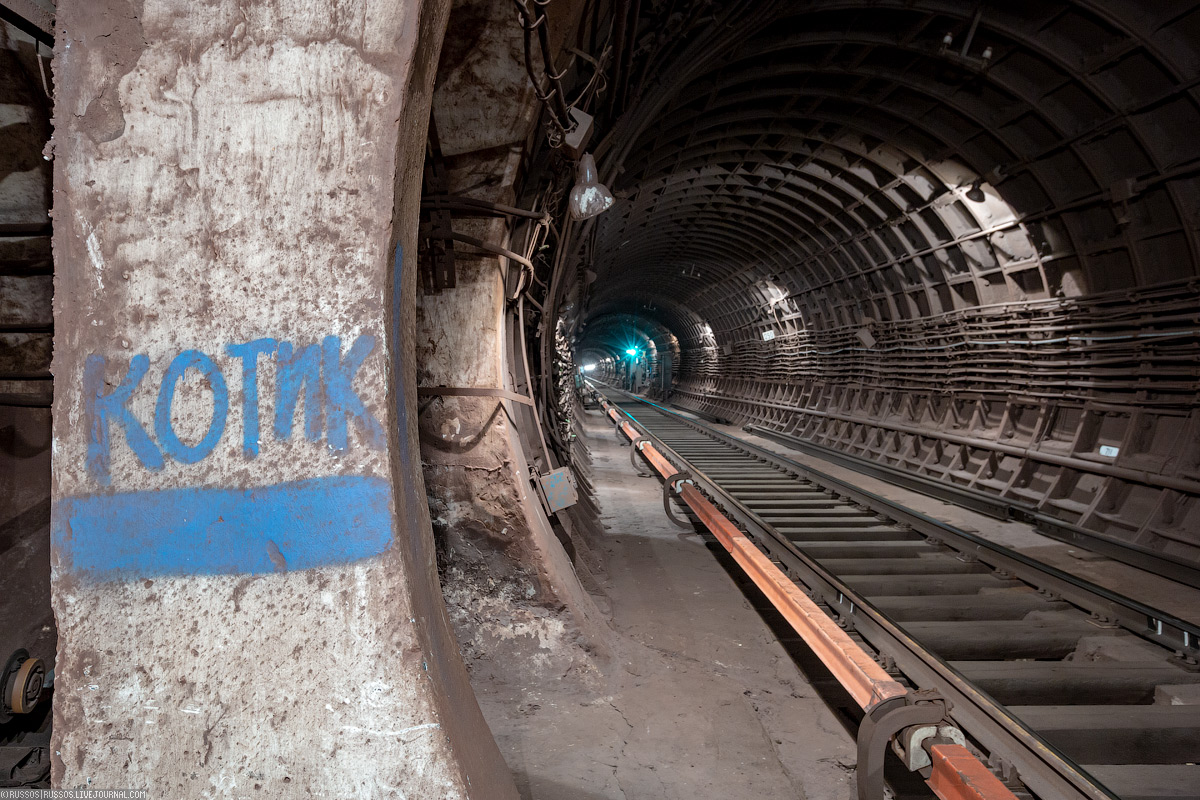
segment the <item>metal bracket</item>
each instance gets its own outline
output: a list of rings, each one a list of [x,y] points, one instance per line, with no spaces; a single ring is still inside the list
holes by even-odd
[[[882,703],[869,710],[860,725],[857,740],[857,795],[859,800],[881,800],[884,796],[884,763],[889,744],[893,737],[901,731],[912,726],[937,725],[944,720],[949,709],[947,701],[934,691],[917,691]]]
[[[641,452],[644,445],[650,441],[645,437],[638,437],[631,442],[630,460],[632,465],[635,469],[640,477],[653,477],[650,473],[644,472],[636,459],[637,453]]]
[[[456,286],[456,269],[453,239],[452,216],[446,207],[430,208],[422,207],[419,237],[419,251],[424,257],[425,274],[432,290],[436,292]],[[449,193],[449,178],[442,154],[432,113],[429,123],[423,182],[423,194],[441,196]]]
[[[563,467],[537,477],[537,481],[540,495],[548,515],[551,515],[575,504],[578,500],[578,493],[573,474],[568,467]]]
[[[935,724],[909,726],[892,738],[891,748],[908,770],[914,772],[932,767],[932,759],[928,749],[932,743],[952,743],[966,747],[966,740],[961,730],[951,725]]]
[[[678,472],[667,478],[663,485],[663,504],[665,513],[672,523],[679,527],[691,529],[695,527],[689,521],[681,520],[674,515],[670,506],[670,499],[672,491],[678,493],[682,484],[690,484],[695,486],[695,482],[688,472]]]

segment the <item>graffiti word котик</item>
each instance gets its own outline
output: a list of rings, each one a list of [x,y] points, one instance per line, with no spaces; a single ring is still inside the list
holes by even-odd
[[[111,390],[105,379],[108,363],[104,356],[93,354],[86,359],[83,378],[88,442],[86,464],[88,473],[103,486],[110,484],[111,434],[114,426],[123,432],[125,441],[143,467],[160,471],[168,458],[187,464],[197,463],[212,453],[223,436],[229,414],[229,380],[210,356],[198,350],[186,350],[172,358],[157,388],[152,424],[143,425],[130,408],[135,394],[153,387],[141,387],[151,365],[145,354],[133,355],[123,378]],[[246,460],[258,457],[260,433],[259,402],[259,366],[269,360],[275,362],[274,416],[270,422],[275,438],[283,442],[291,438],[298,401],[304,395],[304,436],[311,441],[318,441],[324,433],[330,451],[341,452],[349,449],[348,418],[355,418],[371,447],[384,448],[385,433],[353,387],[354,376],[377,344],[374,335],[359,335],[344,354],[340,337],[328,335],[321,342],[298,347],[289,342],[266,338],[224,346],[225,354],[241,362],[242,406],[242,449]],[[212,395],[212,417],[205,435],[192,445],[184,442],[174,430],[171,416],[177,385],[192,370],[206,380]]]

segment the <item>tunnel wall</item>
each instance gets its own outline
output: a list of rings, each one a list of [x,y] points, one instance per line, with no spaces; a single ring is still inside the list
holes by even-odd
[[[548,516],[538,496],[533,477],[560,465],[555,455],[545,451],[531,407],[488,391],[504,390],[525,396],[532,390],[517,348],[525,337],[511,293],[523,268],[514,261],[454,240],[427,238],[421,266],[425,278],[418,293],[416,354],[419,384],[431,393],[422,401],[420,415],[421,447],[443,590],[467,664],[483,659],[489,673],[578,675],[592,673],[592,653],[603,652],[606,629],[578,576],[599,565],[570,509]],[[426,193],[514,206],[527,142],[535,130],[539,106],[523,60],[523,34],[505,3],[463,1],[453,6],[432,107],[437,140],[431,139]],[[495,248],[524,249],[523,234],[514,236],[517,219],[458,208],[435,223],[427,213],[423,235],[462,235]],[[429,250],[449,249],[454,273],[454,286],[434,285]],[[564,38],[580,4],[562,3],[553,8],[552,42]],[[483,392],[481,396],[439,395],[437,386]]]
[[[590,671],[589,655],[603,634],[593,603],[582,590],[575,568],[539,500],[529,475],[535,458],[539,472],[549,471],[532,423],[519,425],[528,408],[498,396],[464,397],[434,395],[423,401],[420,419],[422,453],[431,513],[438,545],[441,582],[464,656],[470,661],[486,657],[492,672],[507,667],[525,675]],[[499,258],[461,253],[456,256],[456,287],[418,295],[418,372],[422,386],[522,390],[505,377],[512,372],[505,349],[507,324],[504,266]],[[502,221],[455,220],[455,229],[488,242],[507,243],[507,225]]]
[[[675,396],[681,403],[742,422],[753,422],[940,481],[1009,498],[1038,512],[1116,539],[1196,562],[1200,560],[1197,390],[1200,371],[1200,329],[1196,317],[1200,239],[1192,223],[1200,208],[1196,139],[1185,132],[1200,121],[1200,106],[1190,89],[1200,69],[1196,8],[1119,2],[961,5],[938,0],[719,4],[712,18],[674,20],[688,33],[647,56],[668,79],[646,81],[633,93],[639,101],[616,120],[600,170],[621,200],[594,224],[595,241],[577,252],[595,254],[586,321],[632,313],[667,327],[680,340],[682,364]]]
[[[1123,540],[1195,561],[1200,467],[1200,418],[1187,393],[1196,391],[1195,379],[1181,374],[1174,390],[1150,399],[1147,386],[1161,387],[1174,355],[1164,341],[1186,342],[1196,295],[1185,286],[1146,292],[1132,304],[1125,293],[1029,305],[999,306],[970,315],[954,315],[870,328],[871,348],[858,339],[861,325],[825,331],[781,331],[772,343],[746,336],[732,343],[729,353],[693,352],[676,398],[685,406],[794,435],[804,440],[961,487],[1008,497],[1065,521]]]
[[[0,24],[0,262],[0,558],[5,568],[0,575],[0,597],[5,597],[7,613],[0,613],[0,659],[21,648],[53,668],[57,638],[50,603],[49,548],[50,515],[52,282],[49,221],[52,168],[41,152],[50,135],[50,100],[41,79],[43,68],[48,77],[50,48],[5,22]],[[0,741],[0,787],[22,785],[47,780],[50,766],[45,716],[46,704],[33,714],[4,726]]]
[[[515,788],[471,693],[440,599],[417,451],[412,351],[418,180],[432,78],[447,9],[446,3],[291,4],[231,2],[203,5],[60,2],[55,67],[55,379],[51,588],[60,637],[55,689],[53,780],[57,786],[146,787],[153,796],[315,796],[516,797]]]

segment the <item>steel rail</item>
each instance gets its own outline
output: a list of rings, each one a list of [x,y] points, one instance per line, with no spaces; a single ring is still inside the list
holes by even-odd
[[[884,613],[874,608],[865,598],[796,547],[704,473],[693,468],[688,470],[697,485],[720,502],[723,511],[751,532],[768,555],[786,565],[789,574],[826,599],[829,605],[882,653],[893,658],[898,668],[917,686],[936,689],[947,699],[951,717],[988,751],[1007,758],[1030,789],[1042,797],[1103,799],[1110,800],[1117,797],[943,660],[927,650]],[[924,527],[927,522],[943,535],[930,537],[944,542],[953,529],[933,520],[768,451],[730,437],[646,400],[606,387],[673,419],[770,462],[832,488],[864,505],[886,505],[889,517],[908,518]],[[690,463],[628,411],[620,410],[678,466]],[[957,532],[971,542],[957,548],[972,555],[986,553],[991,549],[1004,550],[963,531]],[[1014,566],[1028,562],[1031,568],[1058,574],[1059,584],[1078,589],[1071,577],[1014,553]],[[1107,610],[1114,604],[1111,597],[1089,598]],[[1087,592],[1073,591],[1067,601],[1088,599]],[[1145,616],[1133,630],[1145,636]],[[1114,595],[1129,604],[1144,608],[1134,601]],[[1113,595],[1098,587],[1092,587],[1099,593]],[[1087,610],[1088,602],[1074,602]],[[1038,584],[1025,576],[1026,583]]]
[[[791,459],[786,456],[730,435],[643,398],[621,392],[632,400],[653,407],[662,413],[724,442],[837,491],[859,503],[881,511],[928,537],[945,543],[962,552],[967,552],[992,567],[1007,571],[1045,591],[1050,591],[1098,616],[1119,624],[1135,634],[1193,658],[1200,655],[1200,626],[1073,575],[957,527],[936,519]]]
[[[890,739],[910,724],[938,724],[946,712],[946,704],[910,691],[894,679],[758,547],[694,487],[691,477],[678,471],[618,410],[600,397],[600,403],[610,420],[666,481],[665,491],[674,490],[799,634],[867,715],[859,735],[859,797],[882,795],[883,755]],[[927,748],[931,760],[928,784],[941,800],[1015,800],[1014,794],[967,749],[953,742],[931,739]]]
[[[1200,588],[1200,567],[1145,548],[1116,540],[1040,512],[1031,504],[939,481],[886,464],[876,462],[757,424],[748,424],[742,428],[749,433],[768,438],[793,449],[836,463],[853,470],[1002,520],[1017,520],[1033,524],[1041,533],[1067,543],[1083,546],[1121,562],[1147,570],[1195,588]]]

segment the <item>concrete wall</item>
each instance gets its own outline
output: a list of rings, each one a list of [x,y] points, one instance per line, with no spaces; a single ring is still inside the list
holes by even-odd
[[[601,650],[606,629],[541,504],[529,479],[531,463],[545,473],[547,461],[526,406],[492,397],[437,397],[424,404],[420,420],[430,506],[438,539],[443,588],[465,658],[488,655],[490,670],[506,664],[517,672],[552,671],[555,675],[592,673],[591,653]],[[509,1],[463,0],[454,5],[432,108],[450,192],[509,205],[514,204],[521,154],[540,109],[524,67],[522,32]],[[517,327],[505,293],[505,271],[521,267],[463,244],[455,244],[456,287],[417,293],[417,344],[418,377],[422,386],[527,389],[506,351],[506,328]],[[508,220],[469,218],[459,214],[453,220],[454,231],[499,246],[520,249],[520,242],[510,242]],[[564,540],[569,539],[567,514],[558,514]]]
[[[447,8],[441,2],[144,2],[63,0],[58,11],[55,196],[56,327],[53,482],[53,599],[60,631],[54,742],[55,785],[140,786],[161,797],[376,797],[515,797],[515,789],[469,691],[438,594],[416,447],[411,350],[415,203],[429,92]]]
[[[529,481],[531,460],[543,457],[535,434],[526,443],[516,429],[514,415],[526,413],[521,405],[491,397],[447,397],[430,400],[421,414],[422,451],[435,531],[441,548],[442,585],[465,658],[488,655],[492,668],[508,663],[517,672],[591,673],[589,653],[604,629]],[[498,258],[460,256],[457,288],[418,297],[418,357],[423,385],[511,389],[504,351],[504,295]],[[499,227],[455,221],[456,228],[477,237],[490,226],[496,242]]]

